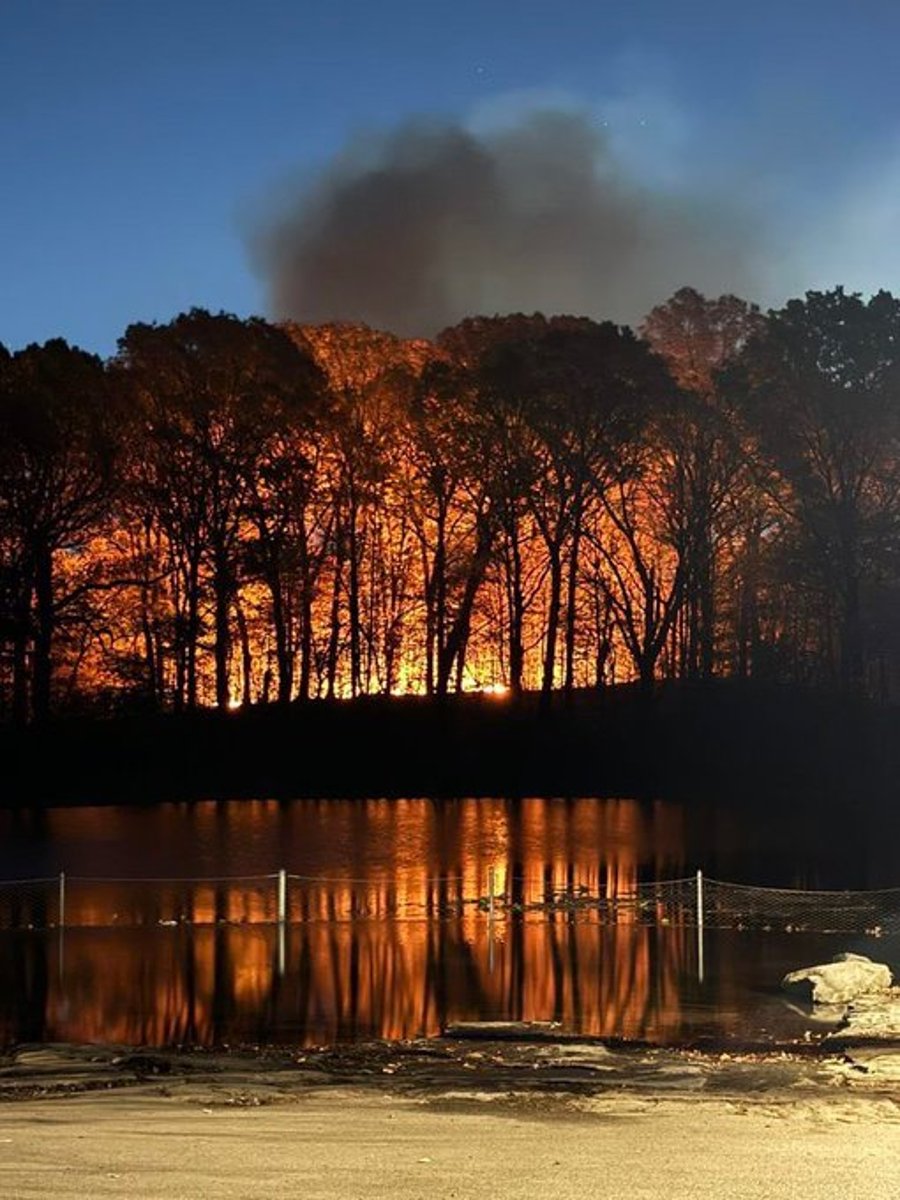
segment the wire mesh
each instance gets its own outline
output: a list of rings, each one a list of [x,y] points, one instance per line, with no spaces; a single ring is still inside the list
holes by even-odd
[[[60,888],[59,877],[0,881],[0,929],[37,929],[50,928],[58,924],[60,919],[60,906],[59,902]]]
[[[526,883],[499,897],[500,907],[511,912],[590,914],[605,924],[695,925],[697,916],[697,888],[696,877],[623,885],[608,879],[603,890],[594,890],[587,885],[547,886],[540,892]]]
[[[707,927],[770,932],[864,933],[875,936],[900,932],[900,888],[863,891],[809,891],[751,886],[703,879],[704,921]]]
[[[774,932],[863,933],[875,936],[900,933],[900,888],[863,891],[808,891],[751,886],[695,876],[639,883],[597,876],[588,884],[558,878],[549,873],[537,878],[444,876],[433,878],[419,876],[364,878],[301,875],[282,871],[263,875],[173,878],[49,877],[0,881],[0,930],[47,929],[57,927],[171,927],[371,919],[435,919],[460,917],[467,912],[479,912],[503,921],[519,915],[584,918],[598,924],[697,927]]]

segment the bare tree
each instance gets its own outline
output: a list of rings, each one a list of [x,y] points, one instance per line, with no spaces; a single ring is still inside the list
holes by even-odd
[[[776,479],[761,473],[760,482],[803,536],[802,572],[821,587],[824,599],[837,597],[835,620],[840,684],[846,691],[859,691],[863,684],[865,651],[862,594],[865,585],[883,572],[900,512],[900,361],[900,302],[884,291],[865,301],[838,288],[826,293],[811,292],[770,315],[763,330],[752,339],[725,378],[725,386],[739,405],[763,455],[777,469]]]
[[[61,611],[76,599],[59,588],[60,557],[76,554],[107,514],[113,482],[117,423],[104,369],[100,360],[57,339],[40,346],[32,345],[0,362],[0,537],[13,647],[13,713],[18,720],[47,718],[51,707],[54,641]],[[76,585],[82,595],[89,582],[83,577]]]
[[[180,627],[177,697],[192,708],[198,701],[197,653],[203,625],[202,603],[208,595],[212,616],[215,698],[220,708],[229,704],[231,621],[239,589],[242,554],[242,522],[274,439],[280,438],[292,415],[305,409],[320,381],[313,365],[282,331],[257,319],[246,320],[194,310],[163,326],[132,325],[120,342],[119,365],[132,382],[144,433],[130,468],[134,492],[165,533],[172,562],[176,617]]]

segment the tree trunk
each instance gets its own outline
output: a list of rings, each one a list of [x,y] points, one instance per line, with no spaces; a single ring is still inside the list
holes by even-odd
[[[425,607],[426,691],[429,696],[435,694],[439,670],[439,663],[445,651],[447,619],[446,542],[446,506],[442,498],[439,502],[436,523],[436,541],[434,555],[429,572],[427,561],[427,548],[424,531],[422,535],[422,554],[425,579]]]
[[[716,607],[715,602],[715,565],[713,548],[708,530],[704,530],[698,568],[699,669],[700,677],[705,680],[713,677],[715,662]]]
[[[361,687],[361,668],[362,664],[361,645],[361,630],[359,564],[358,509],[355,502],[351,501],[349,509],[347,526],[348,532],[348,615],[350,638],[351,680],[351,695],[355,697],[359,694]]]
[[[313,660],[313,634],[312,615],[314,583],[310,559],[306,520],[306,509],[299,516],[298,531],[298,541],[300,572],[299,613],[299,668],[298,695],[300,700],[305,701],[310,698]]]
[[[32,573],[29,566],[23,572],[23,579],[19,586],[15,610],[13,650],[13,702],[12,706],[13,718],[16,724],[23,725],[27,723],[30,715],[29,696],[29,674],[28,651],[30,639],[32,594]]]
[[[549,703],[555,679],[556,654],[561,606],[562,574],[561,552],[559,546],[550,546],[549,550],[550,564],[550,593],[547,617],[545,652],[541,690],[543,703]]]
[[[35,628],[33,658],[33,682],[32,709],[35,720],[45,720],[49,717],[51,704],[52,666],[52,643],[55,621],[53,599],[52,554],[50,548],[44,545],[39,547],[35,556]]]
[[[344,557],[342,531],[338,524],[335,533],[336,556],[332,589],[328,651],[327,656],[327,675],[326,694],[328,698],[334,698],[335,694],[340,632],[340,600],[342,585]]]
[[[458,664],[457,679],[461,677],[474,602],[488,564],[493,543],[493,524],[487,517],[479,520],[476,548],[469,570],[460,604],[448,633],[446,644],[439,648],[438,670],[436,691],[439,696],[447,695],[455,660]]]
[[[565,628],[564,673],[564,688],[568,694],[574,690],[574,670],[577,612],[577,590],[578,564],[581,534],[581,506],[579,505],[575,515],[570,552],[567,585],[567,594]]]
[[[639,679],[639,686],[641,695],[645,697],[652,696],[654,690],[655,680],[655,660],[653,656],[647,654],[640,656],[638,663]]]
[[[290,700],[293,687],[293,656],[291,650],[289,629],[285,607],[283,582],[281,576],[273,570],[269,585],[272,602],[272,621],[275,638],[276,659],[278,675],[277,688],[277,699],[279,704],[287,704]]]
[[[230,574],[227,564],[217,560],[214,571],[214,648],[216,703],[220,709],[227,708],[230,696],[229,689],[230,626],[231,586]]]
[[[137,544],[136,549],[142,564],[142,582],[140,588],[140,617],[141,635],[143,640],[146,686],[149,700],[153,708],[160,707],[162,700],[163,664],[160,657],[160,645],[154,619],[156,608],[156,587],[149,578],[148,565],[151,560],[152,549],[151,544],[152,527],[148,524],[144,530],[144,541]]]
[[[313,650],[312,583],[305,571],[301,586],[299,623],[299,642],[300,664],[298,687],[299,700],[306,701],[310,699],[313,658]]]
[[[756,671],[759,640],[759,628],[757,595],[758,529],[752,528],[748,534],[743,569],[739,587],[737,633],[737,673],[739,678],[746,679]]]
[[[446,506],[442,500],[439,508],[437,522],[437,540],[432,570],[434,611],[433,618],[433,635],[439,659],[446,645],[447,611],[446,545]]]
[[[426,576],[424,593],[425,599],[425,680],[426,694],[430,696],[434,695],[436,683],[437,649],[435,618],[435,600],[433,582],[433,577]],[[423,551],[423,561],[425,556]]]
[[[144,645],[144,656],[146,675],[146,683],[151,703],[155,708],[158,704],[160,697],[158,688],[159,670],[156,654],[156,642],[149,615],[146,593],[146,588],[141,588],[141,628]]]
[[[244,707],[249,707],[252,702],[252,683],[253,663],[247,621],[238,595],[234,601],[234,610],[238,631],[241,651],[242,673],[242,698],[241,702]]]
[[[523,628],[524,624],[524,599],[522,589],[522,570],[521,555],[518,539],[518,530],[515,524],[509,534],[509,559],[507,584],[509,631],[509,658],[510,688],[514,695],[522,694],[523,686],[524,662]]]
[[[191,709],[197,708],[198,694],[197,663],[197,650],[199,634],[199,567],[194,561],[190,566],[188,581],[186,647],[186,673],[187,707]]]

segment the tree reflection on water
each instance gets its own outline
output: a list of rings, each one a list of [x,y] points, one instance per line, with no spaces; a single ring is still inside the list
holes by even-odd
[[[685,876],[701,845],[692,810],[678,804],[583,798],[255,802],[162,804],[150,809],[100,808],[3,815],[4,849],[33,874],[67,869],[66,930],[58,931],[54,888],[0,889],[0,1034],[4,1041],[50,1040],[158,1045],[272,1042],[299,1045],[436,1034],[448,1022],[481,1019],[555,1020],[584,1034],[668,1042],[681,1039],[704,1012],[722,1029],[739,1021],[739,991],[780,977],[771,957],[787,954],[786,969],[797,965],[800,946],[770,937],[764,949],[739,934],[711,938],[706,984],[697,981],[696,938],[692,928],[640,925],[630,908],[534,910],[551,894],[621,898],[643,881]],[[290,870],[286,924],[277,926],[276,868]],[[492,922],[484,909],[490,881],[508,900]],[[706,862],[715,840],[706,829]],[[159,877],[135,884],[128,877]]]

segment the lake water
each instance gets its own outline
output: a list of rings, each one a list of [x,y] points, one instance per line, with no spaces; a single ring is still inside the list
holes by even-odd
[[[784,971],[851,949],[900,965],[900,945],[894,937],[707,930],[701,973],[695,928],[639,924],[625,917],[613,923],[596,910],[531,911],[550,892],[616,898],[645,882],[691,876],[698,868],[719,879],[781,887],[866,888],[900,884],[894,841],[866,826],[834,827],[790,807],[776,820],[680,803],[585,798],[570,800],[427,800],[207,802],[0,813],[0,879],[66,876],[66,930],[57,930],[54,884],[0,889],[0,1040],[115,1042],[144,1045],[270,1043],[301,1045],[434,1034],[451,1021],[490,1019],[553,1020],[585,1034],[673,1043],[703,1038],[796,1038],[812,1027],[808,1014],[792,1009],[776,990]],[[488,894],[488,880],[516,902],[516,910],[490,919],[475,900]],[[290,872],[286,926],[274,926],[279,868]]]

